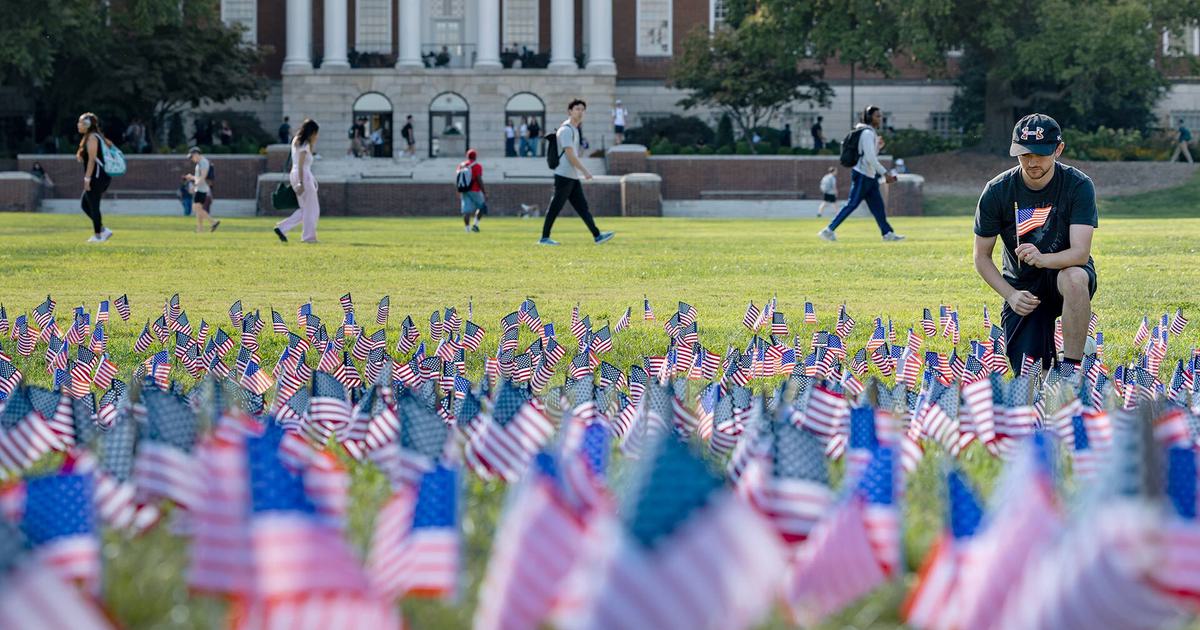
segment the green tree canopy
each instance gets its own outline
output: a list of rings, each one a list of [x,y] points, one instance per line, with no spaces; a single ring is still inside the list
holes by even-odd
[[[702,27],[691,32],[684,41],[682,53],[675,58],[671,68],[670,82],[675,87],[689,90],[691,94],[678,102],[686,109],[704,106],[718,108],[729,114],[744,136],[769,120],[783,106],[794,101],[812,101],[826,106],[833,91],[822,79],[822,70],[802,65],[803,59],[798,50],[778,45],[783,36],[781,32],[761,23],[747,22],[734,29],[721,29],[712,34]]]
[[[730,0],[734,22],[760,20],[777,28],[791,46],[805,45],[815,58],[841,60],[889,74],[894,71],[893,60],[899,55],[927,65],[931,76],[944,77],[954,70],[947,64],[947,51],[961,50],[973,76],[963,75],[978,87],[974,100],[960,101],[959,112],[970,113],[973,106],[983,123],[983,146],[996,151],[1006,147],[1017,113],[1039,109],[1090,128],[1123,120],[1121,127],[1143,126],[1167,82],[1160,65],[1152,63],[1163,28],[1179,31],[1200,14],[1199,0],[1017,0],[861,0],[797,2],[793,0]]]

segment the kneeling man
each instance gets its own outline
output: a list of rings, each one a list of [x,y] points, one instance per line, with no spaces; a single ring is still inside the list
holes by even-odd
[[[1097,274],[1090,254],[1093,232],[1098,222],[1094,185],[1089,177],[1077,169],[1057,162],[1065,147],[1058,122],[1045,114],[1031,114],[1021,119],[1014,128],[1010,155],[1018,158],[1019,165],[995,177],[983,189],[975,215],[974,265],[978,273],[1004,300],[1002,319],[1010,362],[1019,375],[1025,356],[1040,362],[1043,369],[1049,368],[1056,353],[1054,338],[1055,320],[1062,315],[1063,361],[1077,368],[1083,357],[1091,311],[1091,299],[1097,289]],[[997,236],[1004,240],[1003,274],[998,270],[992,258]]]

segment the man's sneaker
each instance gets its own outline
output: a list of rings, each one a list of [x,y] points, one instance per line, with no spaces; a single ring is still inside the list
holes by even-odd
[[[900,241],[905,240],[906,237],[898,234],[894,232],[889,232],[883,235],[882,238],[885,241]]]
[[[615,232],[604,232],[593,239],[596,244],[601,244],[606,242],[611,239],[615,236]]]
[[[480,232],[480,230],[478,224],[475,224],[471,226],[471,231],[476,233]]]
[[[283,231],[279,228],[275,226],[274,232],[277,236],[281,242],[286,243],[289,241]]]
[[[470,226],[464,226],[464,232],[469,233],[471,232]]]
[[[107,228],[103,228],[101,233],[99,236],[101,241],[106,241],[110,239],[113,234],[111,230]]]
[[[538,242],[539,245],[548,246],[557,246],[561,244],[553,239],[548,238],[541,238]]]
[[[103,242],[104,239],[98,234],[95,234],[89,238],[86,242],[92,243],[96,243]]]
[[[835,232],[827,227],[823,229],[818,233],[818,237],[824,240],[832,242],[836,241],[837,239]]]

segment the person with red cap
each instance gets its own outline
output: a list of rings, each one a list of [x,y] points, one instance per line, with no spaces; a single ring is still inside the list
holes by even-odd
[[[458,166],[456,172],[456,186],[460,198],[461,212],[466,232],[480,232],[479,223],[481,215],[486,211],[485,194],[483,178],[483,167],[477,160],[477,151],[472,148],[467,151],[466,155],[467,159]]]

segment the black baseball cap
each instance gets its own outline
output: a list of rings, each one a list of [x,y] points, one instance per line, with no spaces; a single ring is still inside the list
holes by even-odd
[[[1053,155],[1058,145],[1062,140],[1061,128],[1053,118],[1045,114],[1035,113],[1021,118],[1013,129],[1012,142],[1009,155],[1014,157],[1031,153],[1043,156]]]

